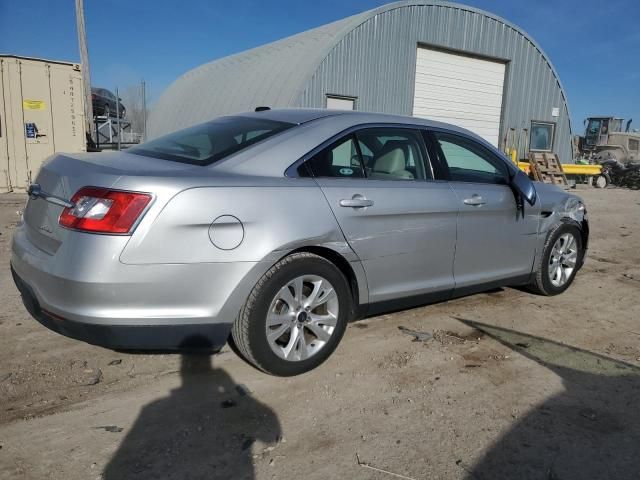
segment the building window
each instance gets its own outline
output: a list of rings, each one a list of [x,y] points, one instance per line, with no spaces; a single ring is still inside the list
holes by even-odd
[[[530,144],[530,151],[538,151],[549,152],[553,151],[554,136],[555,130],[555,123],[548,122],[531,121]]]
[[[355,104],[356,98],[352,97],[345,96],[331,95],[326,95],[326,109],[347,110],[355,110]]]

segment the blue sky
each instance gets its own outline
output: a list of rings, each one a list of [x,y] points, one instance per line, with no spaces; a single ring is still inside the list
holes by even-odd
[[[109,88],[130,86],[145,78],[152,101],[175,79],[184,72],[203,63],[339,19],[387,3],[383,0],[237,0],[233,1],[181,0],[85,0],[85,11],[93,84]],[[576,132],[581,133],[583,119],[590,114],[612,114],[635,119],[635,127],[640,129],[640,0],[462,0],[467,4],[490,11],[521,27],[537,40],[554,64],[566,89]],[[79,62],[73,0],[0,0],[0,52]]]

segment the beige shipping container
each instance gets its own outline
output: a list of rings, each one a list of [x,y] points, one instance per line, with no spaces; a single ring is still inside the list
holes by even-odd
[[[82,77],[80,65],[72,63],[5,55],[0,55],[0,192],[24,191],[35,177],[41,165],[46,158],[57,152],[86,152],[86,140],[84,114],[84,98],[82,92]]]

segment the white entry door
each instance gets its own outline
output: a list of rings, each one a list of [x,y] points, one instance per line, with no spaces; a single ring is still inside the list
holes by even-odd
[[[422,47],[418,47],[417,54],[413,116],[450,123],[467,129],[479,135],[495,146],[499,147],[500,124],[505,73],[505,63],[461,55]]]

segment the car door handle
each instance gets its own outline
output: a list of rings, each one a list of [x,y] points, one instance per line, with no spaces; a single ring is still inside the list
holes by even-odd
[[[470,198],[468,198],[463,200],[464,204],[472,206],[480,206],[486,204],[486,201],[480,196],[476,194],[475,194]]]
[[[354,195],[353,199],[342,199],[339,203],[341,207],[362,208],[367,207],[375,205],[374,204],[373,200],[365,199],[360,196]]]

